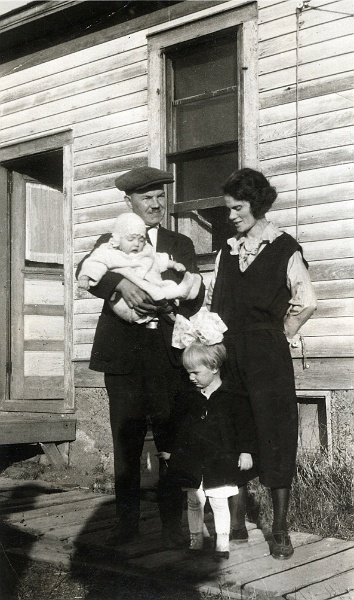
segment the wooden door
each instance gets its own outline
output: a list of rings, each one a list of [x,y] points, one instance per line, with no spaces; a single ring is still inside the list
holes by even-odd
[[[64,314],[64,280],[63,257],[64,248],[63,223],[63,193],[27,178],[16,172],[12,172],[11,211],[11,369],[9,399],[11,410],[26,410],[42,412],[59,412],[63,410],[64,400],[64,339],[65,335]]]

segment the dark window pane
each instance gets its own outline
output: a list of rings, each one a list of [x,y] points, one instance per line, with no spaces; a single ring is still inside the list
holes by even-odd
[[[237,150],[228,153],[205,157],[185,160],[182,164],[177,164],[177,202],[181,202],[185,201],[211,197],[216,197],[222,195],[221,186],[231,173],[238,168],[238,163]]]
[[[176,112],[176,150],[178,151],[216,144],[229,141],[237,140],[237,132],[238,128],[237,119],[237,97],[235,93],[224,96],[220,96],[197,101],[191,103],[180,105],[175,108]]]
[[[197,46],[189,48],[181,55],[174,58],[173,63],[175,75],[175,99],[180,99],[203,93],[207,91],[213,91],[231,86],[236,85],[237,75],[237,71],[236,32],[233,32],[231,41],[224,42],[219,39],[209,40]]]

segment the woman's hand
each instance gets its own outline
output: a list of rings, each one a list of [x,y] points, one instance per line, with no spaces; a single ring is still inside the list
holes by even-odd
[[[238,464],[240,470],[248,470],[252,468],[253,464],[253,460],[251,454],[247,453],[241,453],[239,457]]]

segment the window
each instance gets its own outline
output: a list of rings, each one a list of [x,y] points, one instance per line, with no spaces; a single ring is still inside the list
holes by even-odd
[[[192,238],[202,263],[206,263],[219,249],[225,238],[231,235],[221,189],[223,183],[232,171],[242,166],[257,166],[257,113],[255,100],[258,96],[256,73],[256,31],[254,5],[249,6],[230,11],[153,36],[149,39],[150,115],[150,165],[170,169],[174,173],[175,183],[168,191],[168,225]]]
[[[63,216],[63,200],[62,193],[45,185],[33,182],[26,182],[26,246],[25,257],[27,266],[39,263],[46,263],[63,266],[64,235]]]

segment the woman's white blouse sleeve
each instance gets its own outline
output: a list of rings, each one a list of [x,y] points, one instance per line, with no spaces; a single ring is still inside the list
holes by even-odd
[[[304,263],[300,252],[296,251],[289,260],[287,271],[287,286],[290,291],[291,295],[289,302],[289,307],[284,319],[284,331],[288,339],[293,338],[303,324],[309,319],[316,309],[317,305],[316,297],[312,283],[307,269]]]
[[[216,258],[214,270],[211,281],[210,282],[206,296],[205,303],[205,305],[210,312],[213,293],[216,280],[220,261],[221,252],[220,250]]]

